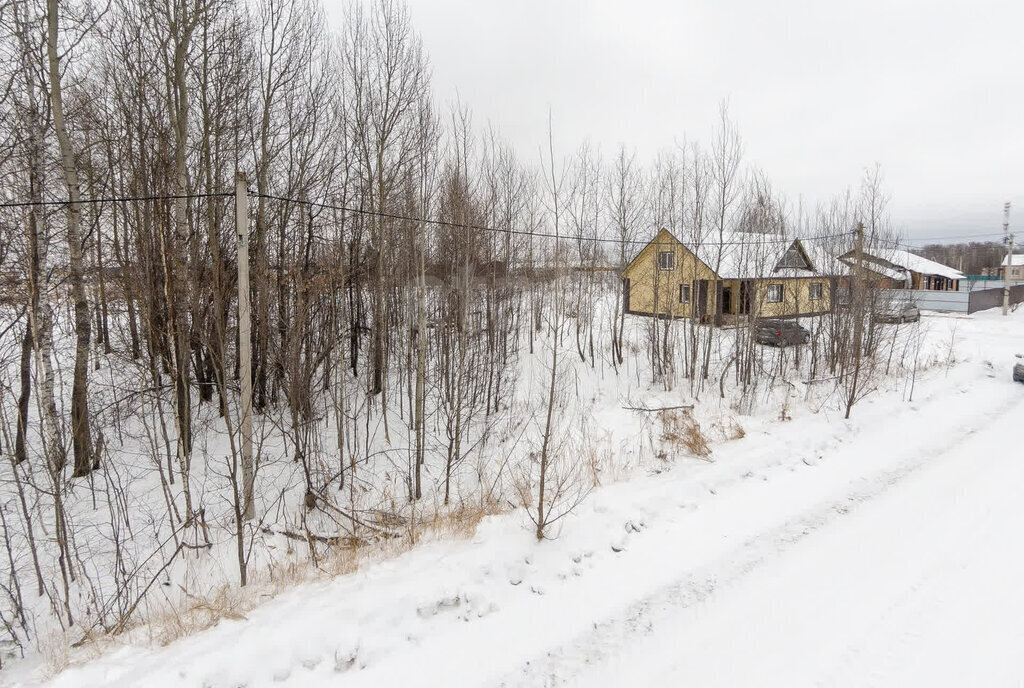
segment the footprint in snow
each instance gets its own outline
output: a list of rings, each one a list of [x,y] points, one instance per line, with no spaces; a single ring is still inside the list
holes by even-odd
[[[337,673],[343,673],[353,668],[357,662],[358,649],[355,649],[348,653],[342,654],[335,652],[334,661],[334,671]]]

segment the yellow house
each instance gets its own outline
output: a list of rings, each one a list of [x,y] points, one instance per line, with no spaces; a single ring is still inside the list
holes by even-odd
[[[778,235],[734,233],[692,241],[690,245],[683,244],[668,230],[662,229],[627,266],[622,274],[626,313],[676,318],[691,317],[717,324],[734,321],[742,317],[789,317],[815,315],[830,311],[837,278],[843,270],[833,259],[809,243],[800,239],[784,239]]]

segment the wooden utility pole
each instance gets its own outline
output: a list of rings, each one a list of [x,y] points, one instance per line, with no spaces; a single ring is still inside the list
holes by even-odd
[[[1008,314],[1011,288],[1010,285],[1010,277],[1013,272],[1013,258],[1014,236],[1009,230],[1009,215],[1011,205],[1009,201],[1004,204],[1004,232],[1006,235],[1003,240],[1007,242],[1007,257],[1003,275],[1004,286],[1003,291],[1003,304],[1002,313],[1004,317]]]
[[[851,283],[851,313],[854,319],[853,348],[854,369],[852,382],[846,405],[845,418],[849,418],[856,397],[859,380],[863,343],[863,322],[867,314],[867,291],[864,279],[863,259],[864,251],[864,230],[863,223],[858,223],[856,230],[856,242],[855,246],[856,264]]]
[[[249,280],[248,232],[248,205],[247,180],[244,172],[238,172],[236,176],[235,202],[236,216],[238,284],[239,370],[241,401],[240,420],[243,493],[243,518],[250,521],[254,516],[253,486],[254,482],[254,467],[252,433],[252,368],[251,345],[251,306]]]

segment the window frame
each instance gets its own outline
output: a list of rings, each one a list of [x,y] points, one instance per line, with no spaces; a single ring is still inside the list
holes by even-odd
[[[823,282],[811,282],[809,285],[809,300],[814,301],[823,300]]]
[[[780,283],[769,283],[766,288],[766,303],[784,303],[784,285]],[[773,298],[773,294],[777,290],[778,294],[778,298]]]
[[[684,304],[689,304],[691,301],[691,285],[683,283],[680,283],[679,288],[679,303]]]
[[[675,251],[659,251],[657,260],[658,264],[658,271],[674,271],[675,267]],[[665,256],[670,256],[671,258],[669,267],[664,267],[662,263],[662,258]]]

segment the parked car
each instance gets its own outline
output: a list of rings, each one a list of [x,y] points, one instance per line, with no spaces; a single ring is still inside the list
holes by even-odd
[[[810,332],[796,321],[779,319],[762,319],[757,322],[755,333],[755,342],[762,344],[776,346],[786,346],[806,343],[810,337]]]
[[[1015,364],[1013,371],[1013,380],[1017,382],[1024,382],[1024,362]]]
[[[876,322],[885,323],[895,323],[916,322],[920,320],[920,310],[915,304],[906,304],[874,313]]]

